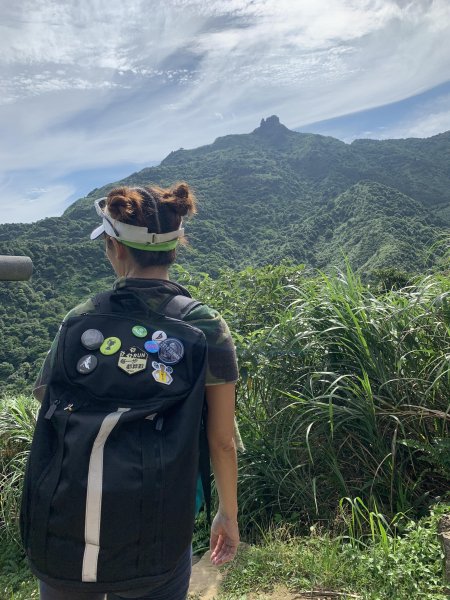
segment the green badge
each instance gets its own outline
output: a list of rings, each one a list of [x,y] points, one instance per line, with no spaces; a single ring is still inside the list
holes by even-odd
[[[112,355],[116,353],[120,349],[121,345],[121,340],[116,337],[109,337],[105,339],[100,348],[100,352],[104,355]]]
[[[145,327],[138,325],[136,325],[132,328],[132,332],[136,337],[143,338],[147,336],[147,330]]]

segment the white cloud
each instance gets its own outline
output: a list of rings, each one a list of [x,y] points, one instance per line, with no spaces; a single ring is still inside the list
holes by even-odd
[[[445,94],[436,99],[422,103],[416,107],[415,111],[405,119],[401,120],[393,127],[389,128],[376,136],[382,139],[395,138],[418,137],[423,138],[432,136],[442,132],[450,130],[450,94]]]
[[[285,124],[294,127],[402,100],[450,79],[450,3],[446,0],[275,0],[135,0],[95,0],[75,3],[68,0],[1,0],[0,47],[0,162],[5,173],[39,168],[44,188],[46,177],[50,181],[77,169],[92,168],[125,162],[143,163],[163,158],[171,149],[207,144],[220,135],[252,130],[263,116],[278,113]],[[448,123],[446,107],[437,107],[426,116],[398,126],[398,130],[427,131]]]
[[[399,138],[402,137],[429,137],[445,131],[450,131],[450,110],[444,110],[442,111],[433,113],[424,116],[417,121],[405,124],[401,128],[397,128],[389,132],[389,137]]]
[[[20,223],[33,222],[46,216],[60,216],[67,206],[67,202],[74,192],[74,186],[57,184],[44,188],[27,189],[22,193],[7,187],[7,194],[2,194],[2,222],[15,223]]]
[[[176,14],[170,3],[158,2],[149,3],[144,0],[129,0],[125,3],[119,0],[94,0],[74,3],[69,0],[19,0],[2,8],[1,43],[1,62],[5,64],[20,64],[29,65],[56,64],[63,68],[67,65],[82,65],[87,69],[129,70],[139,65],[142,59],[157,63],[178,48],[183,39],[189,39],[196,31],[199,22],[195,14]]]
[[[34,97],[54,93],[62,92],[66,90],[99,90],[106,89],[108,90],[119,87],[124,87],[115,82],[98,80],[94,81],[85,78],[74,76],[60,76],[56,73],[47,72],[46,73],[30,76],[25,73],[18,74],[10,79],[0,81],[0,105],[5,104],[10,104],[28,97]]]

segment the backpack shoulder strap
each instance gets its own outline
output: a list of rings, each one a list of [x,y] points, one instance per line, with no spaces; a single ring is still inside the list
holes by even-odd
[[[162,309],[162,312],[167,316],[172,318],[176,318],[182,320],[196,307],[202,305],[202,303],[189,297],[182,295],[176,295],[171,298],[165,305]]]
[[[96,312],[103,313],[107,313],[111,311],[110,301],[110,297],[112,292],[110,291],[104,291],[99,293],[95,295],[92,299]]]
[[[211,526],[211,473],[209,447],[206,431],[207,413],[206,400],[203,409],[199,443],[200,444],[199,463],[199,474],[201,478],[206,512],[207,523]],[[182,320],[194,309],[198,306],[204,304],[185,295],[176,295],[169,300],[163,308],[163,311],[166,316]]]
[[[111,290],[98,293],[92,299],[95,307],[95,311],[101,313],[120,312],[120,309],[130,312],[142,312],[146,313],[151,312],[145,301],[139,297],[139,295],[130,291],[121,291]],[[202,303],[185,295],[180,294],[171,297],[158,311],[171,318],[182,320],[193,310],[204,303]]]
[[[95,311],[99,313],[119,313],[123,312],[128,313],[136,313],[143,314],[148,316],[152,311],[145,301],[136,294],[127,290],[111,290],[109,291],[101,292],[96,295],[92,299],[95,307]]]

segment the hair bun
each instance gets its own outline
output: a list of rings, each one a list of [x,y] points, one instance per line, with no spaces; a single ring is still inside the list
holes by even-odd
[[[196,214],[196,202],[195,197],[188,185],[184,182],[180,182],[171,187],[163,196],[163,202],[166,207],[173,211],[178,215],[182,217],[188,215]]]
[[[139,193],[132,189],[123,187],[121,188],[116,188],[108,195],[107,202],[107,207],[108,211],[113,218],[123,222],[128,222],[131,217],[138,216],[142,211],[142,199]]]
[[[178,198],[181,199],[187,198],[189,195],[189,188],[187,184],[185,183],[180,183],[178,186],[173,188],[173,195]]]

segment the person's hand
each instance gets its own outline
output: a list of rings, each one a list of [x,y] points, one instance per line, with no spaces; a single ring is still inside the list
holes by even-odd
[[[214,518],[211,528],[210,544],[211,554],[211,562],[216,566],[222,565],[232,560],[236,554],[239,542],[239,531],[236,519],[231,519],[223,515],[219,511]]]

